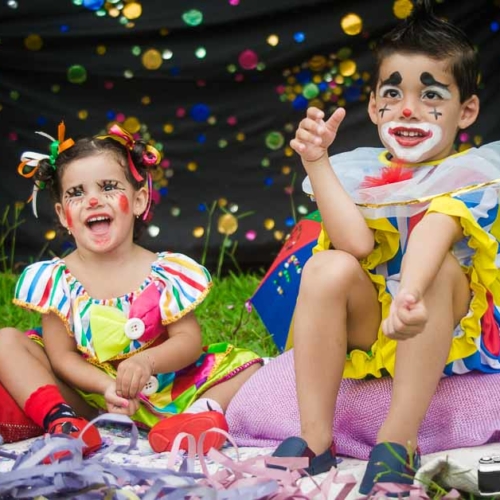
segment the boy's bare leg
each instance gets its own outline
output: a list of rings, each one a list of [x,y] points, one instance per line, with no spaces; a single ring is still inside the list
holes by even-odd
[[[332,425],[335,408],[335,404],[343,373],[349,336],[349,347],[368,350],[376,339],[381,319],[380,308],[374,286],[355,258],[347,253],[333,250],[320,252],[309,259],[304,268],[294,319],[293,332],[296,380],[301,424],[301,434],[313,451],[318,454],[324,452],[332,443]]]
[[[415,449],[417,445],[417,434],[421,423],[424,418],[440,379],[448,356],[454,328],[467,313],[469,307],[470,293],[468,281],[455,258],[448,254],[438,274],[424,296],[425,303],[428,310],[429,318],[424,330],[413,338],[398,342],[392,399],[388,415],[378,434],[377,442],[390,441]]]
[[[50,363],[42,347],[31,340],[22,332],[13,328],[5,328],[0,331],[0,382],[22,409],[29,396],[39,388],[48,385],[57,385],[66,401],[74,410],[77,414],[89,420],[97,415],[97,411],[89,406],[76,392],[56,377],[52,370]]]

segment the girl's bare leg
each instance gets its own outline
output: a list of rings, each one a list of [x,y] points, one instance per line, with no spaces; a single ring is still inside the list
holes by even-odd
[[[349,254],[341,251],[330,250],[319,253],[310,258],[304,267],[294,319],[293,332],[295,369],[301,426],[301,435],[315,454],[323,453],[332,443],[332,425],[337,395],[342,378],[348,344],[350,348],[357,348],[368,350],[376,339],[381,319],[381,313],[375,288],[357,260]]]
[[[230,379],[215,386],[207,390],[201,397],[212,399],[218,402],[224,411],[226,410],[232,398],[243,384],[259,369],[261,365],[256,363],[256,364],[250,366]]]
[[[48,385],[57,385],[66,401],[74,410],[77,414],[89,420],[97,415],[96,410],[92,408],[72,389],[55,376],[44,350],[20,331],[13,328],[5,328],[0,330],[0,382],[22,409],[29,396],[39,388]]]
[[[430,316],[423,332],[410,339],[398,342],[392,399],[388,415],[378,434],[377,442],[394,442],[414,449],[417,445],[417,432],[426,413],[441,377],[449,352],[454,328],[467,313],[470,300],[470,293],[468,281],[455,258],[448,253],[437,276],[423,297]]]

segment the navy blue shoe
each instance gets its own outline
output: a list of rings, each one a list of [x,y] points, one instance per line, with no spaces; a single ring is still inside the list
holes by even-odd
[[[335,446],[333,443],[326,451],[319,455],[316,455],[308,446],[306,441],[299,437],[289,437],[282,442],[276,449],[272,455],[274,457],[305,457],[309,458],[309,466],[304,470],[311,475],[316,475],[324,472],[328,472],[332,467],[337,467],[337,462]],[[275,468],[283,468],[283,467],[272,465],[268,465],[268,467]]]
[[[402,445],[395,443],[384,442],[378,444],[372,449],[367,467],[358,492],[366,496],[370,493],[376,483],[386,483],[388,482],[411,485],[416,471],[420,466],[420,453],[416,450],[411,464],[407,449]],[[397,494],[393,495],[389,494],[386,496],[398,496]]]

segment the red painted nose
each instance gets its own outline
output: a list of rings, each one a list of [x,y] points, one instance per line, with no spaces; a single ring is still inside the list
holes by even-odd
[[[91,198],[89,201],[90,208],[91,206],[92,208],[98,205],[98,200],[96,198]]]
[[[412,115],[412,111],[410,109],[406,108],[404,109],[403,109],[402,113],[404,117],[408,118]]]

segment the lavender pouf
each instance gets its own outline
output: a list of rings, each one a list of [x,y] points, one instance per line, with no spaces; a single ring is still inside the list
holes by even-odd
[[[500,374],[467,374],[442,379],[419,432],[418,443],[422,454],[464,447],[476,446],[500,440]],[[299,417],[295,389],[293,351],[288,351],[270,362],[249,379],[232,400],[226,414],[231,434],[239,446],[275,446],[286,437],[300,434]],[[375,442],[377,432],[389,408],[392,384],[392,378],[386,378],[371,380],[343,380],[339,394],[334,429],[335,443],[339,454],[366,460]]]

